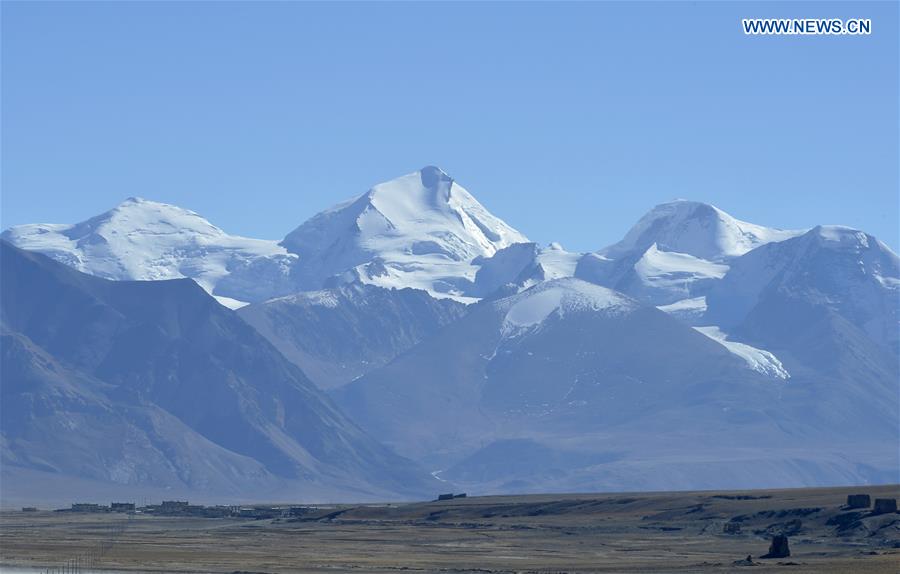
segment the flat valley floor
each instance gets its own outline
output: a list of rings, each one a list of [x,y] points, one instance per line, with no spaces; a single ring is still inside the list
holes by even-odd
[[[274,520],[171,518],[146,515],[2,512],[0,518],[0,572],[22,572],[62,566],[70,557],[90,551],[120,531],[96,568],[81,572],[299,573],[304,572],[569,572],[723,572],[727,571],[821,573],[900,572],[900,513],[876,515],[843,507],[848,494],[865,493],[874,498],[900,498],[900,486],[887,486],[753,491],[492,496],[423,503],[319,507],[300,518]],[[791,557],[763,560],[773,533],[788,532]],[[740,524],[740,533],[725,533],[725,523]]]

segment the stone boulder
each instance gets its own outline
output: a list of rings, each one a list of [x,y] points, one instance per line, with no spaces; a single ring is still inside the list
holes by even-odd
[[[786,535],[780,534],[773,537],[769,548],[769,552],[761,557],[765,559],[790,557],[790,552],[788,538]]]

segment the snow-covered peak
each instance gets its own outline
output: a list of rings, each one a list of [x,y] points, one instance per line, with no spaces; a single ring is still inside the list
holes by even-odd
[[[775,241],[780,241],[803,233],[803,231],[789,231],[764,227],[739,220],[714,206],[699,202],[677,200],[656,206],[636,223],[621,241],[604,249],[599,253],[614,258],[635,251],[643,252],[655,243],[661,250],[687,254],[707,260],[716,261],[739,256],[761,245]]]
[[[74,242],[132,233],[162,232],[169,234],[176,230],[184,230],[211,237],[225,235],[222,231],[194,212],[172,205],[150,201],[137,197],[130,197],[110,210],[77,224],[31,224],[15,226],[4,232],[4,237],[14,238],[24,242],[34,241],[40,244],[43,240],[38,238],[43,235],[57,233]]]
[[[539,325],[552,316],[561,317],[568,313],[581,312],[606,312],[615,311],[626,312],[636,307],[637,303],[623,294],[604,287],[573,278],[563,278],[544,282],[522,292],[495,302],[496,308],[505,313],[503,324],[503,332],[508,333]]]
[[[298,255],[302,263],[299,270],[304,288],[318,288],[334,276],[350,273],[349,278],[386,286],[422,288],[436,294],[459,295],[464,284],[473,280],[475,270],[470,263],[475,257],[489,257],[504,247],[528,240],[523,235],[486,210],[472,195],[438,167],[428,167],[375,186],[363,195],[318,214],[287,235],[282,244],[289,251]]]
[[[477,258],[474,262],[479,268],[471,292],[477,297],[491,297],[504,296],[527,289],[540,282],[574,276],[578,262],[583,254],[567,252],[559,243],[552,243],[543,248],[534,243],[517,243],[500,250],[490,258]]]
[[[732,261],[729,272],[707,295],[709,321],[727,328],[740,323],[753,308],[769,297],[783,297],[829,308],[861,327],[876,341],[885,343],[889,348],[896,348],[900,323],[896,302],[900,287],[900,259],[884,244],[872,236],[856,229],[838,226],[819,226],[800,236],[764,246]]]
[[[851,227],[836,225],[820,225],[780,246],[772,246],[766,251],[767,255],[761,253],[758,258],[766,257],[772,260],[773,254],[778,253],[775,259],[779,264],[790,263],[794,265],[809,265],[814,257],[840,257],[829,261],[842,261],[858,268],[867,274],[881,273],[893,276],[898,274],[898,256],[885,244],[872,235]]]
[[[860,230],[846,226],[834,225],[821,225],[812,229],[807,235],[809,240],[814,242],[825,249],[838,250],[860,251],[872,248],[878,251],[885,251],[889,253],[893,253],[888,247],[872,236]]]
[[[16,226],[4,231],[2,237],[20,248],[42,252],[81,271],[106,278],[120,280],[158,280],[191,277],[210,293],[214,292],[218,281],[233,271],[259,258],[279,259],[278,267],[288,265],[295,257],[289,254],[275,242],[229,235],[196,213],[176,206],[135,197],[131,197],[111,210],[77,224],[32,224]],[[238,306],[247,299],[239,293],[228,293],[221,301],[229,306]]]

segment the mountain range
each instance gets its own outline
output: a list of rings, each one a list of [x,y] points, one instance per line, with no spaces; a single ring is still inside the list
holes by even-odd
[[[678,199],[652,208],[618,243],[589,253],[570,253],[557,244],[539,246],[495,216],[446,173],[431,166],[390,181],[313,217],[277,242],[231,236],[191,211],[134,197],[82,224],[28,224],[3,231],[3,497],[13,485],[44,484],[56,477],[96,485],[206,491],[213,497],[290,492],[355,499],[408,497],[454,486],[474,492],[767,487],[898,481],[897,396],[900,385],[900,262],[887,245],[861,231],[835,225],[784,231],[742,221],[711,205]]]
[[[336,497],[347,492],[372,499],[393,498],[417,488],[422,495],[433,478],[386,449],[352,423],[297,368],[232,311],[215,302],[193,280],[111,281],[80,273],[43,256],[1,242],[2,270],[0,289],[0,324],[3,340],[2,385],[2,463],[4,496],[28,498],[28,480],[19,480],[37,471],[58,477],[57,491],[74,494],[64,486],[67,475],[94,481],[185,492],[262,498],[290,492],[307,499]]]

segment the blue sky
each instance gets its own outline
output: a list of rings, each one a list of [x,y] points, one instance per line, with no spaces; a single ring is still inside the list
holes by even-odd
[[[496,214],[538,242],[559,241],[570,250],[593,250],[617,240],[650,206],[678,197],[711,202],[745,220],[789,229],[836,222],[866,229],[897,249],[900,219],[898,168],[898,3],[552,3],[451,4],[169,3],[2,3],[2,227],[29,222],[76,222],[103,211],[134,195],[177,204],[197,211],[230,233],[278,239],[313,214],[380,182],[432,163],[441,166]],[[742,17],[852,17],[873,19],[872,36],[816,37],[744,37],[739,23]]]

